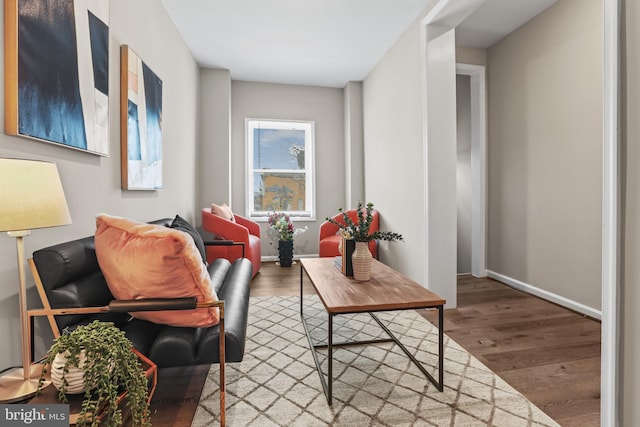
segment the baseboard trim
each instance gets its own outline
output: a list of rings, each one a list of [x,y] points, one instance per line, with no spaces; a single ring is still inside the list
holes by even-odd
[[[602,320],[602,311],[593,308],[564,297],[504,275],[487,269],[487,276],[516,289],[536,296],[564,307],[600,321]]]

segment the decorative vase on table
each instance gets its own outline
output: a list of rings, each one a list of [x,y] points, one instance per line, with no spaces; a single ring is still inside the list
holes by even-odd
[[[368,242],[355,241],[355,249],[352,256],[353,276],[355,281],[368,281],[371,276],[372,256],[368,246]]]
[[[293,258],[293,240],[279,240],[278,247],[279,262],[281,267],[291,267]]]
[[[355,250],[351,256],[353,271],[353,276],[355,280],[366,281],[370,279],[373,256],[370,252],[368,246],[369,242],[378,240],[393,241],[403,241],[403,236],[397,233],[377,230],[378,220],[377,212],[373,210],[373,203],[367,203],[365,208],[361,202],[359,202],[356,210],[346,212],[341,209],[342,217],[338,216],[330,218],[326,216],[326,221],[338,227],[343,237],[350,239],[341,241],[343,246],[342,250],[346,252],[345,243],[355,243]]]

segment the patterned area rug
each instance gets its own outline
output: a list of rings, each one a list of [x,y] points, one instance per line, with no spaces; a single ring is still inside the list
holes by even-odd
[[[327,404],[299,314],[299,297],[251,298],[245,357],[241,363],[228,363],[226,374],[227,426],[439,426],[558,426],[553,420],[456,343],[445,335],[444,392],[440,392],[393,342],[334,348],[333,406]],[[437,328],[413,310],[383,313],[378,316],[433,376],[437,379]],[[360,340],[387,337],[368,313],[334,317],[334,342],[356,338]],[[219,405],[219,366],[212,364],[192,426],[210,426],[218,423]],[[305,316],[315,342],[326,342],[326,316],[317,297],[305,297]],[[326,374],[326,350],[320,350],[319,358]]]

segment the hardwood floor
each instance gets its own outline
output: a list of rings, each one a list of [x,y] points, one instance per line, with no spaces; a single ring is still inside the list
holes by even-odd
[[[600,426],[600,323],[584,316],[516,290],[490,279],[479,279],[468,276],[458,276],[458,309],[445,310],[445,333],[528,398],[562,426]],[[151,406],[153,426],[190,426],[206,375],[209,366],[163,369],[159,370],[158,386]],[[273,263],[263,263],[260,272],[251,283],[251,296],[299,295],[299,263],[290,268],[281,268]],[[435,321],[435,312],[424,312],[424,316],[431,321]],[[310,284],[305,281],[305,295],[313,292]]]
[[[600,338],[601,328],[599,322],[541,299],[516,290],[491,279],[480,279],[469,276],[458,276],[458,309],[445,310],[445,333],[458,343],[563,426],[600,426]],[[426,317],[435,320],[435,314],[429,313]]]

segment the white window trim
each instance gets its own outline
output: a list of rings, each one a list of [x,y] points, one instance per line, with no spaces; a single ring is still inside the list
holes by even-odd
[[[261,124],[265,125],[272,129],[300,129],[305,131],[305,170],[308,177],[305,186],[305,201],[307,205],[307,210],[301,216],[300,211],[283,211],[289,214],[294,221],[316,221],[315,186],[315,121],[245,118],[245,195],[246,216],[257,222],[267,222],[269,211],[255,211],[254,206],[253,187],[252,183],[254,170],[253,165],[253,130]],[[276,172],[292,172],[289,170],[274,170],[269,171]]]

